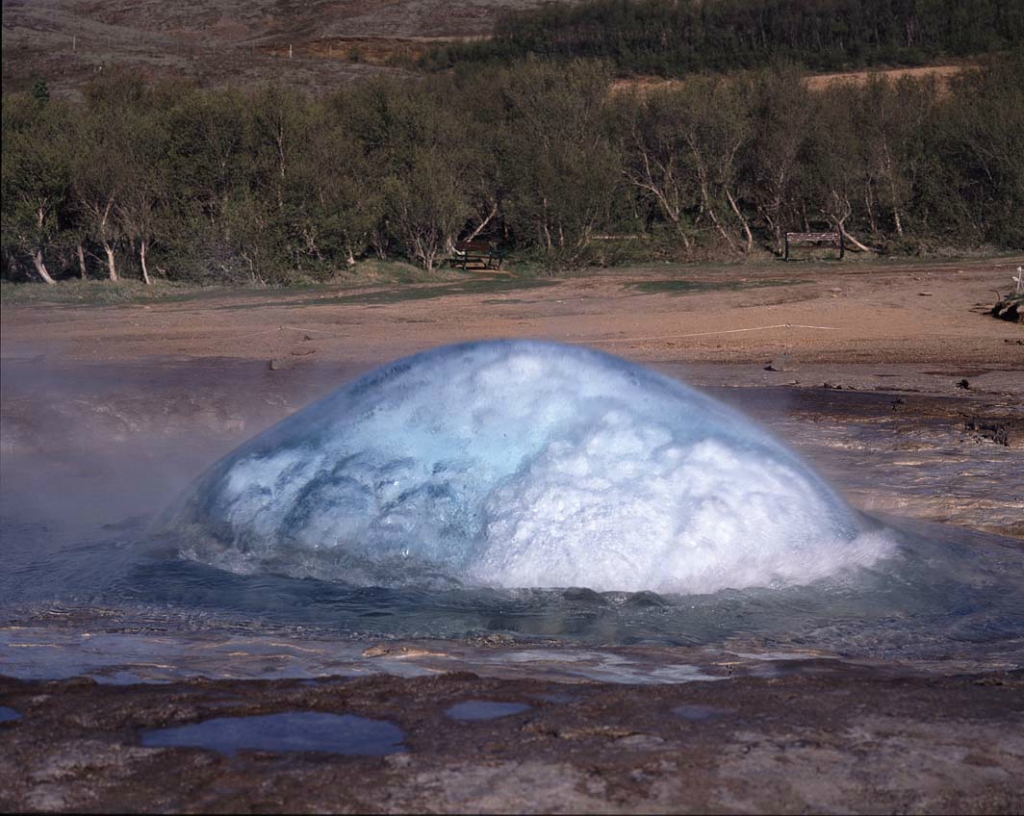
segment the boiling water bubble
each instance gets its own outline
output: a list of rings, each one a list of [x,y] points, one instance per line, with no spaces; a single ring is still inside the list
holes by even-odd
[[[736,411],[673,380],[623,360],[588,349],[532,341],[496,341],[444,347],[389,364],[341,388],[241,447],[200,478],[171,517],[177,534],[187,536],[186,556],[239,572],[274,571],[387,587],[440,581],[505,588],[578,586],[601,590],[701,593],[727,588],[803,584],[878,560],[892,548],[885,535],[865,531],[859,516],[799,457]]]

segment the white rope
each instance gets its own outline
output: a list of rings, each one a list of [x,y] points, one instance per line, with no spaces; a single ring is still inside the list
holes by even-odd
[[[771,330],[781,328],[796,328],[820,330],[839,330],[838,327],[833,327],[783,323],[765,326],[736,329],[712,331],[679,335],[667,335],[647,337],[614,338],[591,341],[573,341],[578,343],[589,342],[604,343],[627,342],[637,342],[676,339],[681,339],[735,333]]]

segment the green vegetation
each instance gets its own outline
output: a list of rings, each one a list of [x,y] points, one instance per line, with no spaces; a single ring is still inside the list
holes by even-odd
[[[778,67],[730,77],[695,76],[678,86],[641,95],[611,94],[609,70],[598,63],[577,61],[558,66],[530,59],[512,66],[405,81],[377,79],[317,100],[269,87],[250,93],[175,85],[150,86],[128,76],[110,77],[93,85],[80,103],[40,94],[4,96],[2,115],[2,277],[7,280],[158,280],[202,286],[334,282],[358,279],[436,281],[453,240],[487,238],[513,254],[509,268],[533,270],[656,260],[737,259],[766,251],[782,253],[785,231],[827,228],[845,232],[849,248],[902,254],[943,247],[1024,248],[1024,57],[994,59],[957,77],[946,90],[926,81],[873,79],[869,84],[809,92],[795,68]]]
[[[677,0],[587,0],[578,4],[550,3],[531,10],[506,13],[497,24],[494,39],[448,46],[435,51],[423,61],[426,67],[446,68],[461,64],[504,63],[531,55],[560,62],[582,57],[610,60],[618,73],[681,76],[695,71],[763,68],[782,58],[817,70],[837,70],[880,64],[916,65],[941,57],[973,55],[1018,47],[1024,40],[1024,7],[1016,0],[781,0],[713,0],[709,2],[681,2]]]
[[[101,306],[135,305],[150,303],[182,301],[225,292],[225,287],[206,287],[158,280],[149,285],[133,280],[122,280],[115,283],[99,280],[81,280],[71,279],[62,282],[60,286],[45,287],[37,286],[24,286],[5,280],[0,280],[0,302],[7,304],[87,304]]]

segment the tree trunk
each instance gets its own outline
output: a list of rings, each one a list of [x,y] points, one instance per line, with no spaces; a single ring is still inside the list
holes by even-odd
[[[77,242],[77,255],[79,267],[80,277],[81,280],[87,280],[87,266],[86,264],[84,248],[82,242]]]
[[[726,196],[733,211],[741,223],[746,239],[745,254],[749,255],[752,250],[753,244],[753,238],[748,221],[741,213],[733,196],[729,190],[725,189]]]
[[[37,249],[32,256],[35,269],[45,283],[49,285],[55,285],[55,281],[49,273],[45,265],[43,258],[42,251]]]
[[[147,285],[151,285],[151,280],[148,271],[146,262],[147,244],[145,240],[141,238],[139,249],[140,261],[143,281]]]
[[[475,240],[491,221],[498,213],[498,206],[496,202],[492,207],[490,212],[470,234],[465,240],[470,241]]]
[[[900,214],[899,208],[893,207],[893,213],[896,230],[898,235],[902,238],[904,234]]]
[[[875,252],[877,251],[863,244],[847,232],[841,224],[839,226],[840,231],[844,238],[850,242],[855,247],[861,251],[870,252]]]
[[[103,246],[107,257],[108,275],[109,280],[115,282],[119,280],[113,248],[108,242],[103,241]]]

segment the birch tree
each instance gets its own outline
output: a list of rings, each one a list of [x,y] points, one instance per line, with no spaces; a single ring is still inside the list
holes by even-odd
[[[51,102],[43,106],[33,101],[5,97],[2,112],[2,166],[0,172],[2,191],[2,228],[4,245],[13,247],[30,262],[34,271],[46,283],[52,285],[56,281],[46,264],[60,248],[61,237],[59,215],[67,197],[71,182],[69,122],[68,112],[64,107]]]

